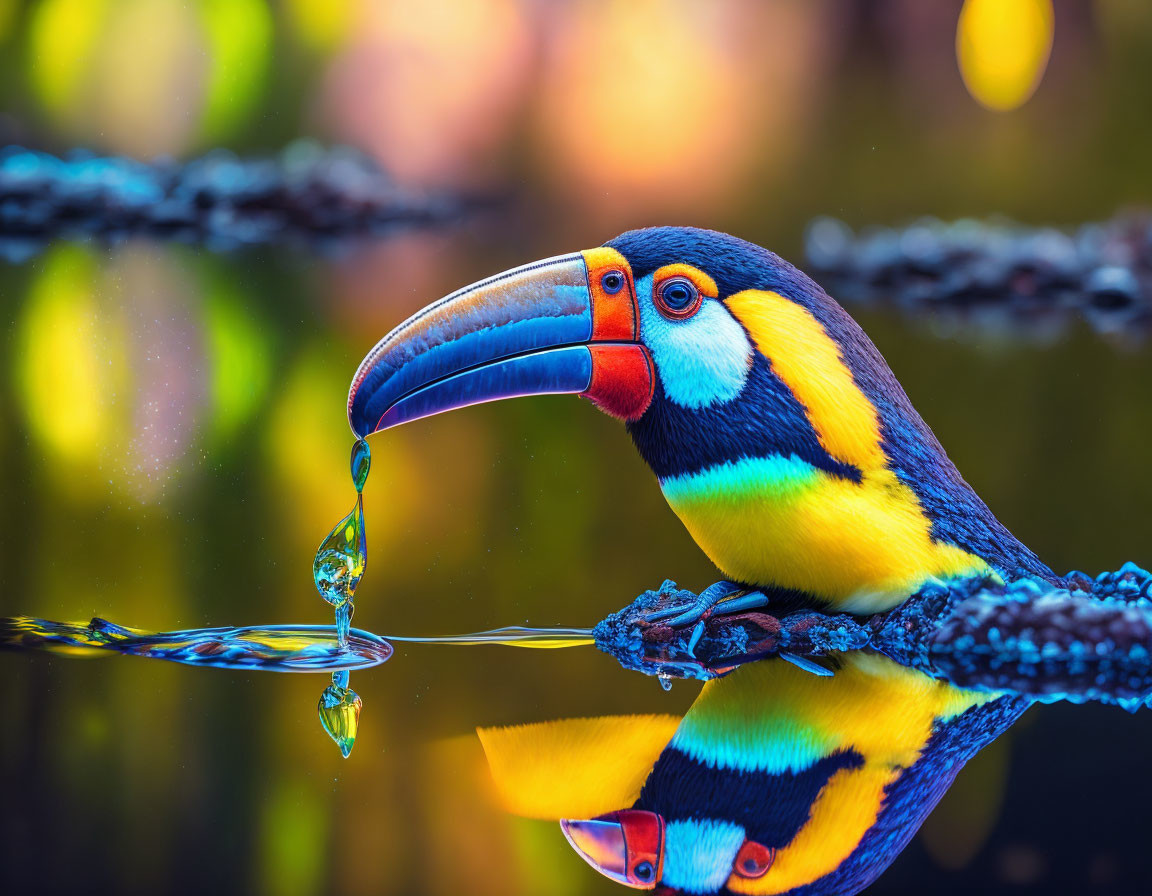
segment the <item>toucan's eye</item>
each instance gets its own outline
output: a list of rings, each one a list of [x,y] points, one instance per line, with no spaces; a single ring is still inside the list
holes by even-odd
[[[616,270],[611,270],[602,275],[601,282],[602,287],[607,294],[616,294],[623,288],[625,281],[623,273]]]
[[[653,880],[654,874],[654,869],[651,863],[646,860],[637,864],[633,869],[633,873],[638,880],[643,883],[647,883]]]
[[[659,311],[666,317],[673,319],[684,319],[693,316],[701,305],[701,297],[698,287],[687,277],[672,277],[661,282],[657,288],[655,295],[655,303]]]
[[[772,865],[776,851],[754,841],[746,840],[737,855],[733,865],[733,871],[737,876],[748,879],[754,879],[764,876]]]

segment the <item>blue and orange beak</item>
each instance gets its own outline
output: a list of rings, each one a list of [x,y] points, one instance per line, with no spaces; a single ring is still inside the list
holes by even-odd
[[[646,810],[628,809],[609,813],[590,820],[561,820],[561,826],[564,834],[570,844],[584,860],[603,875],[621,884],[637,889],[655,889],[662,875],[665,826],[664,819],[658,814]]]
[[[620,253],[606,247],[544,260],[502,273],[457,291],[415,314],[380,341],[361,363],[352,382],[348,400],[348,417],[352,430],[361,438],[401,423],[469,405],[517,396],[566,393],[582,395],[611,415],[627,420],[639,419],[651,403],[654,385],[653,360],[639,341],[638,311],[630,266]]]

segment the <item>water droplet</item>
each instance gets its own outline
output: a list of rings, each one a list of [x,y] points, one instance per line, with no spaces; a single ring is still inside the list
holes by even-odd
[[[362,492],[369,473],[371,462],[371,452],[367,441],[361,438],[353,446],[350,462],[351,473],[357,492]]]
[[[670,691],[672,684],[672,680],[671,676],[662,673],[658,675],[658,680],[661,686],[664,691]]]
[[[362,708],[362,701],[359,695],[351,689],[334,684],[325,689],[318,704],[318,712],[321,723],[324,729],[338,746],[344,758],[348,758],[356,740],[359,716]]]
[[[321,596],[332,605],[337,607],[352,600],[366,565],[366,541],[362,498],[358,495],[356,505],[351,512],[338,523],[318,548],[314,562],[314,581]]]
[[[334,686],[340,688],[347,688],[349,684],[350,674],[348,670],[337,670],[332,673],[331,679]]]

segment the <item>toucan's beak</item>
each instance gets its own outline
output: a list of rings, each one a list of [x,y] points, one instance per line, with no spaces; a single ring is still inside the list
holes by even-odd
[[[664,839],[664,822],[662,816],[648,811],[631,809],[610,813],[591,820],[561,820],[561,826],[565,837],[582,858],[602,874],[619,883],[638,889],[654,889],[661,877]]]
[[[491,277],[454,293],[418,312],[381,340],[362,362],[352,382],[348,402],[349,425],[359,437],[418,418],[469,405],[516,396],[556,393],[580,393],[617,418],[637,420],[651,403],[654,381],[651,357],[638,340],[638,315],[631,271],[625,259],[613,249],[601,248],[537,262]]]

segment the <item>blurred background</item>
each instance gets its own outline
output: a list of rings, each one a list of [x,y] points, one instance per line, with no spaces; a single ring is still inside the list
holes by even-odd
[[[1152,7],[1143,0],[771,0],[421,0],[0,0],[0,144],[184,160],[218,146],[265,156],[302,137],[363,149],[406,187],[503,198],[496,208],[456,223],[316,251],[269,247],[226,253],[154,241],[55,244],[22,263],[0,263],[0,615],[107,619],[148,629],[330,620],[310,581],[315,545],[350,505],[346,387],[362,355],[399,319],[455,287],[527,260],[596,245],[631,227],[670,222],[726,229],[800,262],[806,221],[828,213],[856,226],[1000,213],[1025,223],[1071,226],[1152,200]],[[139,660],[0,655],[0,887],[7,892],[134,892],[588,894],[617,892],[572,853],[554,824],[508,818],[492,805],[473,728],[566,716],[685,710],[698,686],[679,682],[668,693],[589,648],[554,652],[402,647],[387,665],[352,677],[365,705],[355,752],[344,762],[315,719],[320,678],[210,671]],[[695,590],[717,577],[669,510],[619,425],[576,399],[538,398],[462,410],[378,437],[366,498],[369,557],[355,624],[383,634],[446,634],[518,623],[589,625],[668,576]],[[931,322],[866,311],[858,316],[966,477],[1007,525],[1056,569],[1115,570],[1124,560],[1152,563],[1152,357],[1074,326],[1057,344],[1020,343],[991,330],[942,335]],[[869,893],[1147,892],[1152,716],[1099,707],[1042,706],[972,763],[909,849]]]

